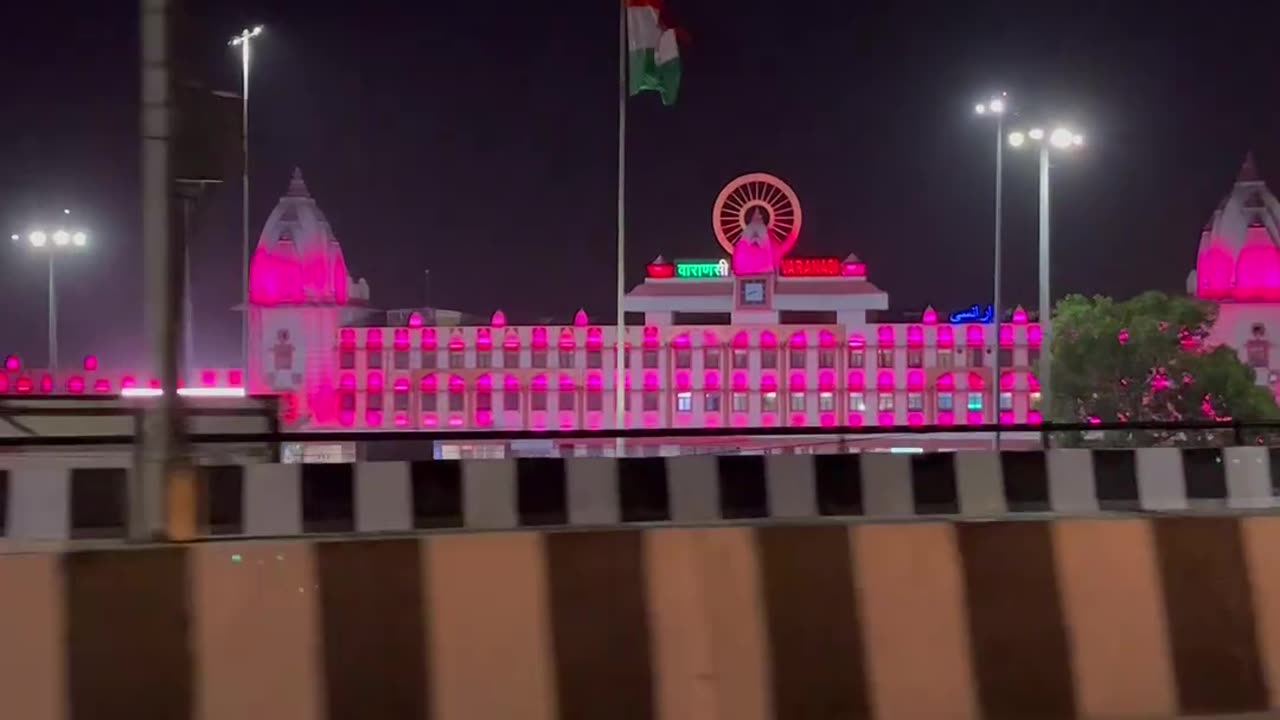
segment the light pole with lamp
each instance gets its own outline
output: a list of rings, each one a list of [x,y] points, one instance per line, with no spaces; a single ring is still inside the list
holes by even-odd
[[[259,25],[252,28],[246,28],[230,40],[228,45],[241,48],[242,84],[242,272],[242,301],[247,302],[249,294],[250,229],[249,168],[249,140],[248,127],[250,54],[251,40],[262,33],[263,27]],[[248,316],[247,309],[242,314],[242,361],[247,371],[248,363]]]
[[[83,249],[87,246],[88,237],[86,232],[80,230],[72,231],[60,228],[51,233],[39,229],[31,231],[26,237],[32,249],[46,253],[48,260],[48,363],[51,372],[56,372],[58,368],[57,310],[55,258],[61,252]],[[20,239],[15,235],[14,240]]]
[[[1004,142],[1004,117],[1008,107],[1007,92],[1003,92],[986,102],[977,104],[975,108],[975,115],[994,117],[996,124],[994,250],[993,287],[993,316],[995,324],[995,350],[993,354],[992,395],[991,403],[993,421],[997,426],[994,441],[995,448],[999,450],[999,439],[1000,355],[999,336],[1002,319],[1001,293],[1002,217],[1002,165]]]
[[[1007,140],[1014,149],[1023,147],[1029,140],[1039,145],[1039,320],[1042,333],[1042,351],[1039,379],[1041,398],[1041,414],[1047,421],[1052,422],[1052,393],[1051,376],[1052,354],[1052,327],[1050,285],[1050,189],[1049,158],[1051,149],[1067,150],[1084,145],[1084,136],[1064,127],[1058,127],[1048,133],[1042,128],[1036,127],[1025,132],[1019,131],[1011,132]]]

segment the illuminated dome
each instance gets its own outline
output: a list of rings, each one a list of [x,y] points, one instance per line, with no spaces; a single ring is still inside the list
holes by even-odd
[[[1232,191],[1219,206],[1201,236],[1196,267],[1188,279],[1188,290],[1201,298],[1234,301],[1280,301],[1280,204],[1264,183],[1251,154],[1245,160]]]
[[[300,303],[347,303],[349,299],[368,300],[368,287],[363,279],[357,283],[349,276],[341,248],[325,216],[309,193],[300,170],[295,169],[287,193],[281,198],[264,225],[252,261],[250,273],[250,301],[256,304],[269,305]]]

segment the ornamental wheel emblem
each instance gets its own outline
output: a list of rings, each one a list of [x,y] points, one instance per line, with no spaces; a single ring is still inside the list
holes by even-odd
[[[795,245],[802,223],[801,207],[797,196],[790,186],[780,179],[767,173],[751,173],[736,178],[723,188],[714,204],[712,222],[719,244],[731,257],[734,253],[734,246],[757,214],[762,217],[774,246],[774,258],[782,257]]]

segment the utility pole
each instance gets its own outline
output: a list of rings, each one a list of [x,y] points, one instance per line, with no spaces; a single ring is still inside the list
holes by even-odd
[[[184,251],[175,240],[181,237],[181,215],[174,210],[172,144],[175,128],[173,47],[172,31],[180,0],[141,0],[141,86],[142,98],[141,131],[142,201],[146,322],[154,370],[159,376],[164,395],[144,412],[141,449],[129,487],[129,539],[136,541],[147,541],[165,537],[169,482],[177,454],[182,420],[177,389]]]

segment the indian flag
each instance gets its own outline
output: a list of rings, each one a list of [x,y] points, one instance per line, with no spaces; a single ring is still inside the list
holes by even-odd
[[[677,96],[681,72],[676,30],[665,25],[660,17],[662,0],[626,0],[627,10],[629,57],[630,94],[634,95],[646,90],[658,91],[664,105],[673,105]]]

